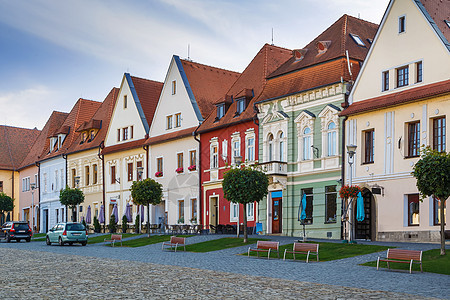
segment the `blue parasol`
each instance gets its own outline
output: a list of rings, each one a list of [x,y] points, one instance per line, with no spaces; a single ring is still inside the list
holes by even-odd
[[[113,215],[114,213],[116,224],[118,221],[118,211],[117,204],[114,204],[113,210],[111,215]]]
[[[302,207],[300,219],[303,220],[305,220],[307,216],[306,215],[306,194],[303,194],[302,200],[301,201],[301,205]]]
[[[127,219],[128,222],[132,222],[131,209],[130,205],[131,204],[127,203],[126,208],[125,215]]]
[[[358,191],[357,200],[357,212],[356,217],[357,221],[361,222],[363,221],[365,217],[364,206],[364,202],[363,198],[360,191],[359,193]]]
[[[87,211],[85,221],[88,224],[92,223],[91,222],[91,207],[89,204]]]
[[[104,212],[104,206],[102,205],[101,204],[99,216],[98,219],[99,219],[99,223],[105,223]]]

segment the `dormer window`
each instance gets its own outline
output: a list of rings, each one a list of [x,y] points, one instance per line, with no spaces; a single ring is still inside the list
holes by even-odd
[[[59,135],[58,138],[58,149],[59,149],[61,148],[64,141],[64,137],[63,135]]]
[[[305,49],[297,49],[293,50],[293,56],[296,62],[299,61],[301,61],[304,57],[306,53],[309,50]]]
[[[350,33],[350,35],[355,42],[355,44],[356,42],[358,46],[365,47],[365,43],[363,41],[358,35]]]
[[[244,111],[246,107],[245,98],[241,99],[238,99],[237,102],[237,107],[236,114],[240,114]]]
[[[80,144],[82,144],[86,141],[87,135],[86,131],[85,133],[84,131],[81,136],[81,139]]]
[[[57,138],[55,137],[51,137],[50,139],[50,143],[49,148],[50,146],[50,151],[51,153],[54,149],[57,141]]]
[[[95,135],[95,131],[93,130],[90,131],[90,136],[89,141],[92,141],[94,139]]]
[[[405,32],[406,31],[405,27],[406,23],[406,17],[404,16],[400,16],[398,20],[398,32],[401,33]]]
[[[221,104],[217,105],[217,119],[221,119],[225,114],[225,104]]]

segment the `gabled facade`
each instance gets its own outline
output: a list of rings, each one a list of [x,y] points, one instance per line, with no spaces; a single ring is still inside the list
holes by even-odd
[[[372,239],[403,241],[439,241],[440,209],[438,200],[431,198],[420,201],[415,179],[411,174],[414,165],[420,158],[420,147],[429,146],[439,151],[448,151],[449,143],[447,121],[450,114],[450,31],[449,23],[450,5],[449,1],[391,0],[387,8],[370,51],[349,98],[350,105],[341,114],[347,117],[346,128],[346,143],[357,145],[354,166],[352,174],[353,183],[363,187],[365,192],[365,209],[371,212]],[[360,222],[356,222],[356,237],[365,238],[363,229]],[[349,180],[349,168],[346,164],[346,180]],[[450,223],[450,217],[446,214],[446,224]]]
[[[21,164],[28,154],[40,132],[38,129],[28,129],[9,126],[4,125],[0,125],[0,191],[13,198],[15,207],[11,213],[9,213],[9,220],[21,220],[22,218],[20,208],[20,189],[23,188],[21,182],[20,183],[19,171]],[[6,214],[2,220],[2,225],[6,218]]]
[[[216,101],[215,108],[201,125],[197,131],[200,135],[201,145],[201,158],[202,206],[202,213],[206,227],[222,225],[232,225],[236,226],[243,223],[243,207],[230,202],[224,198],[222,184],[224,172],[229,169],[231,165],[236,165],[236,159],[247,165],[258,164],[258,128],[254,106],[255,101],[261,93],[266,82],[266,77],[291,57],[291,50],[286,49],[266,44],[260,50],[229,90]],[[256,203],[247,204],[247,227],[253,227],[258,220],[258,208]]]
[[[104,142],[109,125],[113,109],[119,92],[119,88],[113,88],[90,120],[83,122],[76,130],[78,136],[67,151],[68,182],[68,186],[72,188],[77,187],[82,190],[85,196],[84,202],[79,206],[78,221],[86,218],[89,206],[91,210],[91,225],[95,215],[98,219],[101,206],[105,204],[103,194],[103,184],[104,180],[103,175],[103,161],[100,152]]]
[[[149,128],[152,121],[162,88],[163,83],[146,79],[135,77],[125,72],[115,103],[106,135],[102,154],[104,165],[105,217],[106,224],[109,224],[110,218],[114,205],[117,204],[119,219],[124,215],[127,203],[131,205],[133,220],[138,212],[137,206],[133,204],[130,189],[133,182],[138,180],[138,168],[143,168],[142,178],[148,178],[148,172],[147,163],[149,154],[148,149],[144,144],[149,132]],[[116,220],[119,225],[121,220]]]
[[[19,205],[20,220],[27,221],[35,232],[40,232],[39,221],[39,169],[36,163],[38,161],[48,139],[49,132],[53,132],[62,125],[68,114],[66,113],[54,111],[47,121],[44,127],[40,132],[30,151],[22,163],[19,170],[19,180],[21,185],[19,195],[20,200]]]
[[[40,232],[46,232],[57,223],[68,220],[72,221],[68,216],[64,206],[60,203],[59,198],[60,190],[64,189],[68,183],[66,180],[67,176],[67,151],[79,134],[76,130],[83,122],[90,120],[101,104],[101,102],[83,99],[80,98],[76,103],[62,125],[54,131],[49,133],[45,147],[38,160],[39,170],[39,182],[40,180],[39,196]]]
[[[238,77],[239,73],[233,72],[180,59],[178,56],[174,55],[170,63],[159,102],[150,130],[149,138],[145,143],[150,146],[151,156],[149,162],[150,176],[162,184],[164,193],[163,202],[159,205],[152,208],[151,217],[152,223],[158,224],[201,224],[200,215],[201,208],[199,183],[199,138],[194,136],[194,132],[214,108],[213,102],[226,92]]]
[[[306,207],[305,232],[308,237],[340,239],[341,235],[341,203],[338,193],[340,187],[342,150],[341,136],[343,124],[339,117],[341,103],[345,102],[346,93],[357,74],[368,51],[378,26],[350,16],[344,15],[304,48],[294,50],[290,59],[268,77],[268,81],[257,102],[259,125],[259,163],[270,177],[269,194],[266,200],[261,202],[259,207],[259,218],[263,223],[265,233],[280,233],[284,235],[303,236],[303,225],[300,221],[300,203],[302,196],[306,195]]]

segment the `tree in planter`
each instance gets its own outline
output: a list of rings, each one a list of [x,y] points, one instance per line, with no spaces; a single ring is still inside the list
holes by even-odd
[[[140,216],[141,215],[137,214],[135,220],[135,233],[139,233],[140,223]]]
[[[76,219],[76,213],[77,213],[75,209],[78,205],[84,202],[85,197],[83,193],[80,189],[76,189],[76,188],[73,189],[67,186],[66,187],[66,188],[60,191],[60,203],[66,206],[66,212],[68,207],[73,210],[72,211],[72,219],[75,223]]]
[[[150,178],[148,178],[141,181],[134,181],[131,187],[131,193],[134,203],[138,205],[147,205],[148,216],[150,215],[149,210],[150,204],[155,205],[161,203],[163,193],[161,184]],[[149,222],[147,220],[147,229],[148,237],[150,237]]]
[[[0,192],[0,217],[3,223],[4,219],[4,213],[7,212],[12,211],[14,207],[14,199],[7,195],[3,192]]]
[[[433,150],[429,147],[422,150],[421,158],[414,166],[412,174],[417,180],[416,184],[418,189],[422,196],[421,201],[426,197],[433,196],[437,198],[440,202],[440,223],[441,245],[440,255],[445,255],[445,218],[444,211],[446,199],[450,197],[450,153],[440,152]]]
[[[126,216],[124,215],[122,218],[122,232],[125,233],[127,232],[128,226],[128,220]]]
[[[268,189],[269,181],[267,175],[255,167],[250,167],[242,165],[242,166],[228,170],[224,176],[222,184],[225,198],[229,201],[234,203],[243,204],[244,217],[244,243],[246,243],[248,239],[247,230],[247,213],[246,204],[261,201],[268,193]]]
[[[99,233],[101,230],[101,226],[97,217],[95,215],[93,221],[94,231],[95,233]]]
[[[108,225],[108,229],[110,230],[110,233],[115,233],[117,229],[117,223],[115,217],[115,216],[113,213],[110,218],[110,221]]]

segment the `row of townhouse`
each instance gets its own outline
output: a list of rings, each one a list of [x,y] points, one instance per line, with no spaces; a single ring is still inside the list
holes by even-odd
[[[81,188],[87,197],[77,210],[79,218],[85,216],[89,206],[94,216],[104,216],[106,225],[116,204],[121,218],[129,203],[134,217],[141,212],[133,203],[130,188],[133,181],[151,177],[163,185],[163,202],[144,212],[145,220],[153,224],[200,224],[209,229],[210,225],[243,223],[243,207],[226,201],[222,189],[223,174],[229,167],[240,163],[258,164],[270,178],[269,195],[259,203],[247,204],[249,227],[261,222],[265,233],[301,236],[303,229],[298,217],[300,201],[304,194],[307,201],[305,226],[308,237],[340,239],[344,237],[346,225],[342,218],[344,204],[338,194],[341,185],[350,181],[363,187],[365,220],[354,225],[356,238],[376,240],[437,240],[440,222],[438,201],[430,198],[421,203],[411,170],[418,158],[420,145],[429,145],[441,151],[447,151],[446,117],[449,112],[450,38],[449,3],[425,0],[390,0],[380,26],[345,14],[302,49],[292,50],[265,44],[241,74],[172,56],[164,83],[124,74],[120,87],[112,89],[103,102],[79,99],[70,113],[54,112],[34,142],[22,164],[18,167],[22,190],[13,217],[30,221],[40,231],[45,232],[57,222],[67,219],[67,213],[59,202],[59,192],[65,185]],[[357,145],[350,175],[346,145]]]

